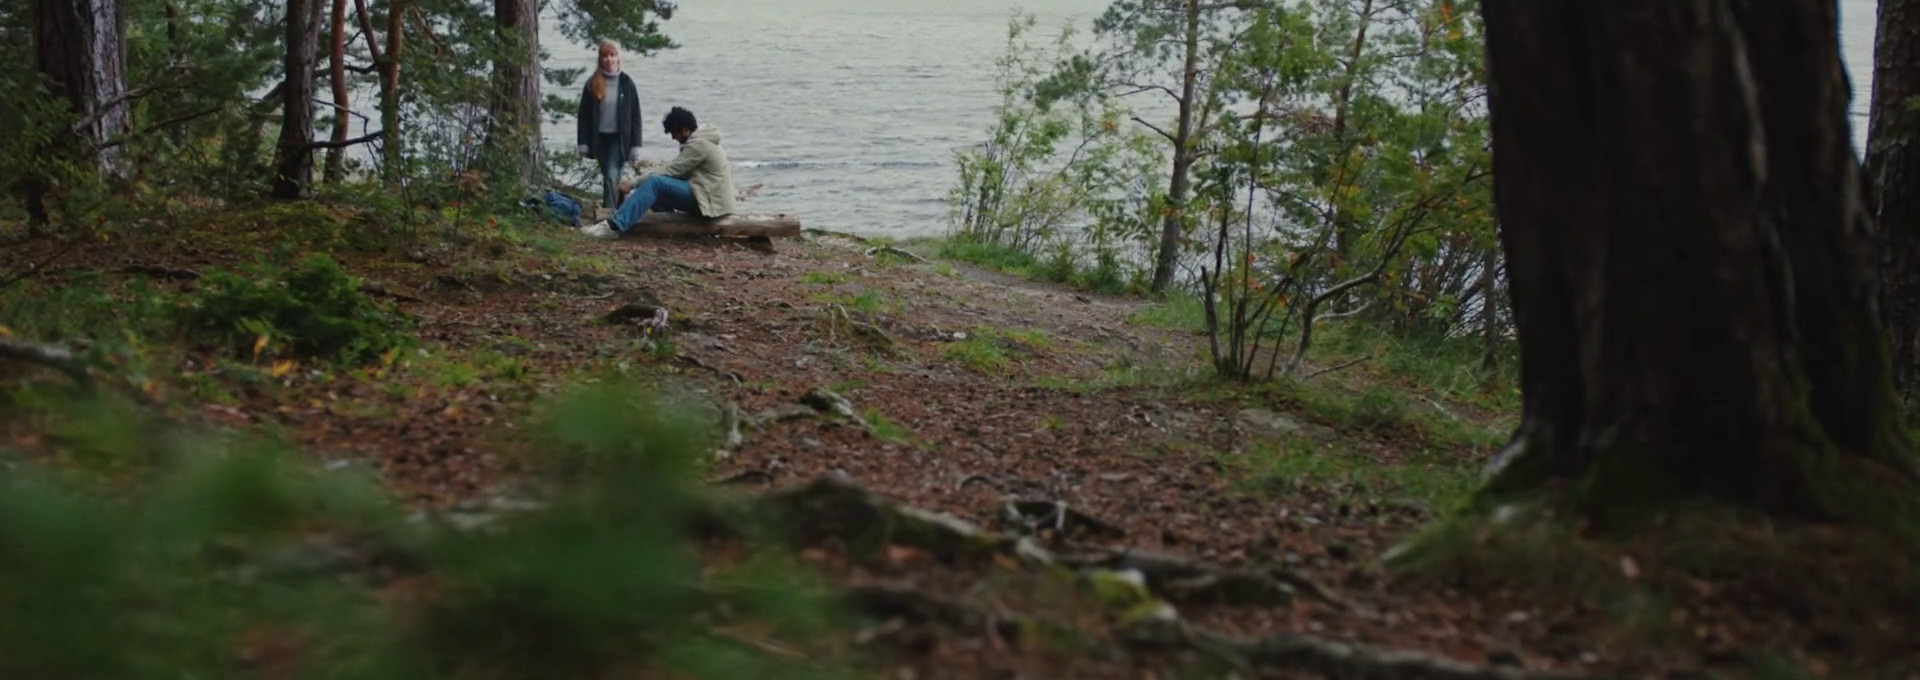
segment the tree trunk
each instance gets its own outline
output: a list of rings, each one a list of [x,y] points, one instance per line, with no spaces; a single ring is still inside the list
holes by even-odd
[[[1920,478],[1890,379],[1888,357],[1877,320],[1869,231],[1849,136],[1848,92],[1839,57],[1836,6],[1827,0],[1633,0],[1586,3],[1534,0],[1487,0],[1483,6],[1487,34],[1496,202],[1522,356],[1523,421],[1510,446],[1497,457],[1486,496],[1501,497],[1571,483],[1572,501],[1599,518],[1648,503],[1706,496],[1775,512],[1826,517],[1886,513],[1871,503],[1912,497]]]
[[[496,182],[511,179],[527,186],[537,186],[542,165],[540,121],[541,93],[538,0],[494,0],[497,29],[505,47],[495,66],[496,90],[492,113],[493,128],[489,136],[500,174]]]
[[[1155,271],[1150,288],[1153,292],[1162,292],[1171,284],[1181,251],[1180,247],[1185,225],[1187,197],[1190,183],[1190,170],[1194,160],[1192,145],[1195,99],[1199,74],[1198,66],[1201,8],[1197,0],[1188,0],[1186,9],[1185,46],[1182,75],[1182,91],[1178,104],[1178,116],[1168,193],[1168,209],[1164,217]]]
[[[287,0],[287,23],[285,69],[286,86],[283,91],[283,120],[276,153],[276,169],[272,192],[273,197],[280,199],[296,199],[302,197],[311,183],[313,168],[313,99],[319,23],[323,6],[322,0]]]
[[[36,69],[48,79],[54,97],[67,99],[77,120],[74,137],[60,141],[74,145],[64,151],[48,150],[61,156],[78,156],[96,165],[103,176],[115,179],[125,177],[124,146],[106,146],[109,140],[130,130],[126,64],[126,17],[124,0],[36,0],[32,8]],[[48,221],[46,197],[53,184],[45,177],[29,177],[25,183],[26,202],[32,222],[37,225]]]
[[[382,166],[383,180],[388,187],[398,187],[404,174],[403,162],[404,136],[401,131],[399,87],[404,41],[404,19],[407,3],[403,0],[390,0],[388,11],[387,43],[385,53],[379,61],[382,128],[386,133],[382,145],[383,157]],[[374,40],[369,32],[369,41]]]
[[[1909,100],[1920,95],[1920,0],[1880,0],[1878,10],[1868,142],[1865,159],[1882,248],[1883,315],[1889,332],[1894,381],[1910,418],[1920,414],[1920,115],[1910,109]]]
[[[1358,24],[1346,55],[1341,84],[1333,102],[1334,113],[1331,132],[1338,155],[1328,159],[1332,163],[1343,164],[1351,150],[1348,144],[1348,131],[1354,81],[1358,75],[1362,59],[1365,55],[1366,39],[1374,9],[1372,0],[1363,0],[1357,14]],[[1352,260],[1358,234],[1353,218],[1344,208],[1344,204],[1336,201],[1331,212],[1331,224],[1334,231],[1334,247],[1335,263],[1330,269],[1329,278],[1337,282],[1343,277],[1347,266]],[[1343,296],[1333,301],[1335,313],[1349,311],[1351,296]],[[1330,174],[1328,178],[1343,186],[1356,183],[1359,179],[1342,174],[1336,178]]]
[[[347,0],[334,0],[330,24],[331,38],[330,77],[335,110],[332,129],[331,142],[336,145],[327,150],[323,180],[330,184],[336,184],[344,179],[344,143],[348,140],[350,124],[350,99],[345,62],[346,56],[346,30]]]
[[[105,147],[110,138],[130,130],[126,65],[126,18],[124,0],[38,0],[35,5],[34,20],[37,68],[48,77],[55,96],[67,99],[79,119],[76,131],[103,174],[115,177],[124,176],[123,146]]]
[[[1487,248],[1480,264],[1480,296],[1483,340],[1484,344],[1481,370],[1491,373],[1498,365],[1499,336],[1498,331],[1498,299],[1496,295],[1496,272],[1499,254],[1494,248]]]

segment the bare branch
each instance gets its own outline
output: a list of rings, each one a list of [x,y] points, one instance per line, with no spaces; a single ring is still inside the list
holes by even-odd
[[[1363,313],[1372,306],[1373,302],[1369,301],[1350,310],[1343,312],[1339,312],[1318,316],[1316,320],[1319,322],[1339,320],[1355,317]]]
[[[308,142],[302,145],[312,149],[325,149],[345,147],[365,143],[383,138],[386,130],[379,130],[360,137],[339,142],[328,141],[320,142]]]
[[[1354,366],[1372,359],[1373,355],[1369,354],[1358,358],[1316,371],[1305,376],[1305,379],[1309,380],[1322,375]]]
[[[1133,116],[1132,120],[1150,129],[1164,137],[1171,142],[1178,141],[1175,136],[1137,116]]]
[[[1121,98],[1143,93],[1155,91],[1161,92],[1177,100],[1179,95],[1164,85],[1153,84],[1145,85],[1130,84],[1127,86],[1136,88],[1127,92],[1111,95],[1116,98]]]

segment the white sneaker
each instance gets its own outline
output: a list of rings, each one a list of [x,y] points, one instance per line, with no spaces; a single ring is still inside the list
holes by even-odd
[[[604,220],[579,229],[582,234],[592,238],[607,240],[620,238],[620,233],[611,226],[610,222]]]

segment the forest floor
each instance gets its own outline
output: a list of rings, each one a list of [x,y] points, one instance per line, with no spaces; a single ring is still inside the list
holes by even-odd
[[[1191,307],[1080,292],[955,262],[901,255],[849,237],[818,233],[765,245],[692,239],[592,242],[564,230],[449,236],[440,247],[360,247],[338,231],[280,229],[270,211],[193,231],[142,224],[82,246],[35,240],[0,252],[2,324],[14,338],[57,343],[158,310],[212,269],[259,261],[276,247],[331,251],[376,293],[417,321],[418,346],[373,369],[344,370],[290,363],[236,361],[194,347],[146,347],[124,366],[124,387],[177,418],[214,427],[271,431],[327,465],[373,468],[403,504],[446,511],[491,507],[540,456],[515,430],[540,400],[571,383],[634,374],[686,396],[717,422],[738,424],[740,440],[703,470],[715,487],[798,498],[795,522],[825,522],[804,494],[838,489],[894,519],[880,546],[861,542],[869,533],[811,527],[798,559],[866,600],[868,614],[843,642],[861,649],[859,673],[880,678],[1521,677],[1535,671],[1649,678],[1712,672],[1755,677],[1920,677],[1913,613],[1869,586],[1877,575],[1836,557],[1800,572],[1758,561],[1750,569],[1697,570],[1630,542],[1586,542],[1583,554],[1489,556],[1478,563],[1551,571],[1536,587],[1513,586],[1481,574],[1408,575],[1386,570],[1381,557],[1455,508],[1515,423],[1513,383],[1415,355],[1363,330],[1330,326],[1298,377],[1239,384],[1213,379]],[[65,461],[53,417],[24,407],[17,390],[0,428],[0,444],[53,463]],[[608,313],[656,306],[668,309],[670,329],[651,334]],[[1102,585],[1130,566],[1146,579],[1146,607]],[[59,375],[0,363],[0,381],[58,383]],[[806,664],[835,662],[771,638],[755,643]],[[1807,551],[1755,530],[1784,565]],[[900,529],[926,517],[912,508],[966,521]]]

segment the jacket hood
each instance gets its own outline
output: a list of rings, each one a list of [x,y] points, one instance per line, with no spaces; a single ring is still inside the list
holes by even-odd
[[[689,137],[688,141],[702,140],[710,142],[717,145],[720,144],[722,134],[720,128],[714,125],[702,125]]]

